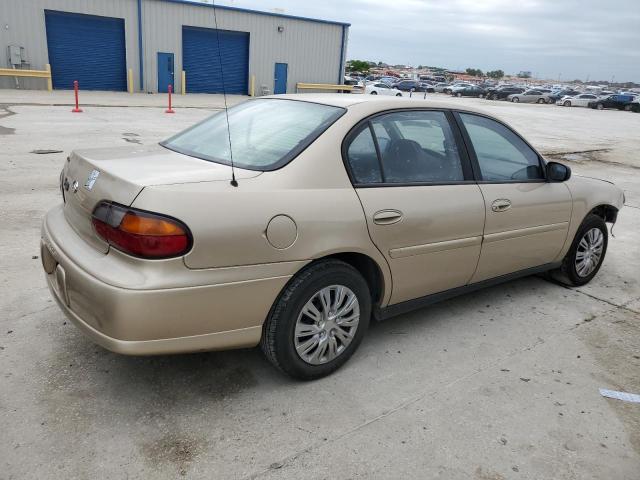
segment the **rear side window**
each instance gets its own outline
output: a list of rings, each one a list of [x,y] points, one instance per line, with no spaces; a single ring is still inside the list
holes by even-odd
[[[286,164],[300,153],[343,114],[346,110],[338,107],[308,102],[279,99],[257,99],[244,102],[228,110],[228,126],[224,111],[217,113],[160,144],[165,147],[183,154],[218,163],[231,164],[231,153],[235,166],[253,170],[273,170]],[[233,146],[230,152],[229,143]]]
[[[454,137],[447,118],[444,112],[430,111],[404,111],[391,113],[375,117],[353,137],[347,148],[347,159],[350,165],[354,182],[360,184],[385,183],[409,184],[414,183],[443,183],[465,181],[461,160]]]
[[[544,179],[538,155],[518,136],[512,131],[503,125],[488,118],[470,114],[461,113],[460,117],[469,136],[478,161],[483,181],[520,181]]]

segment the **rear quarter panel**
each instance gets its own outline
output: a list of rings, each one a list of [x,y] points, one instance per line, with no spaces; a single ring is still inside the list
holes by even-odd
[[[341,158],[341,143],[347,132],[360,117],[347,113],[295,159],[279,170],[264,173],[255,178],[239,180],[239,187],[234,187],[225,181],[192,183],[146,187],[133,203],[134,207],[163,213],[179,219],[188,225],[193,235],[193,248],[183,259],[189,269],[211,269],[224,267],[251,266],[284,262],[309,261],[336,253],[351,252],[362,253],[372,258],[379,266],[387,286],[383,298],[383,305],[390,293],[391,278],[387,263],[370,239],[364,214],[358,197],[350,182]],[[295,232],[293,245],[285,248],[274,248],[267,234],[267,227],[272,219],[280,214],[295,221]]]

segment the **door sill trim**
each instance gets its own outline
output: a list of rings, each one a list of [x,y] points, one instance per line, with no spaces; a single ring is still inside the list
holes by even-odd
[[[379,321],[388,319],[435,303],[453,298],[458,296],[519,278],[542,273],[557,268],[561,266],[561,262],[549,263],[536,267],[529,268],[515,272],[451,289],[402,302],[382,308],[375,309],[373,313],[375,319]]]

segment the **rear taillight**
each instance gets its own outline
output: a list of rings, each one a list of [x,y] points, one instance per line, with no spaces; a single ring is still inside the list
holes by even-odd
[[[175,257],[187,253],[192,244],[190,232],[184,224],[177,220],[163,215],[139,210],[114,203],[103,201],[95,209],[92,216],[92,223],[97,234],[110,245],[128,254],[142,258],[157,259]]]

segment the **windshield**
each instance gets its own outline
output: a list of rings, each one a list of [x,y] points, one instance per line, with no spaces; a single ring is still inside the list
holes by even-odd
[[[244,102],[228,110],[229,126],[228,130],[224,111],[219,112],[197,124],[161,143],[165,147],[178,152],[201,159],[229,165],[231,161],[229,145],[229,134],[231,139],[233,161],[235,166],[252,170],[274,170],[286,164],[301,152],[345,112],[343,108],[301,101],[278,99],[258,99]]]

